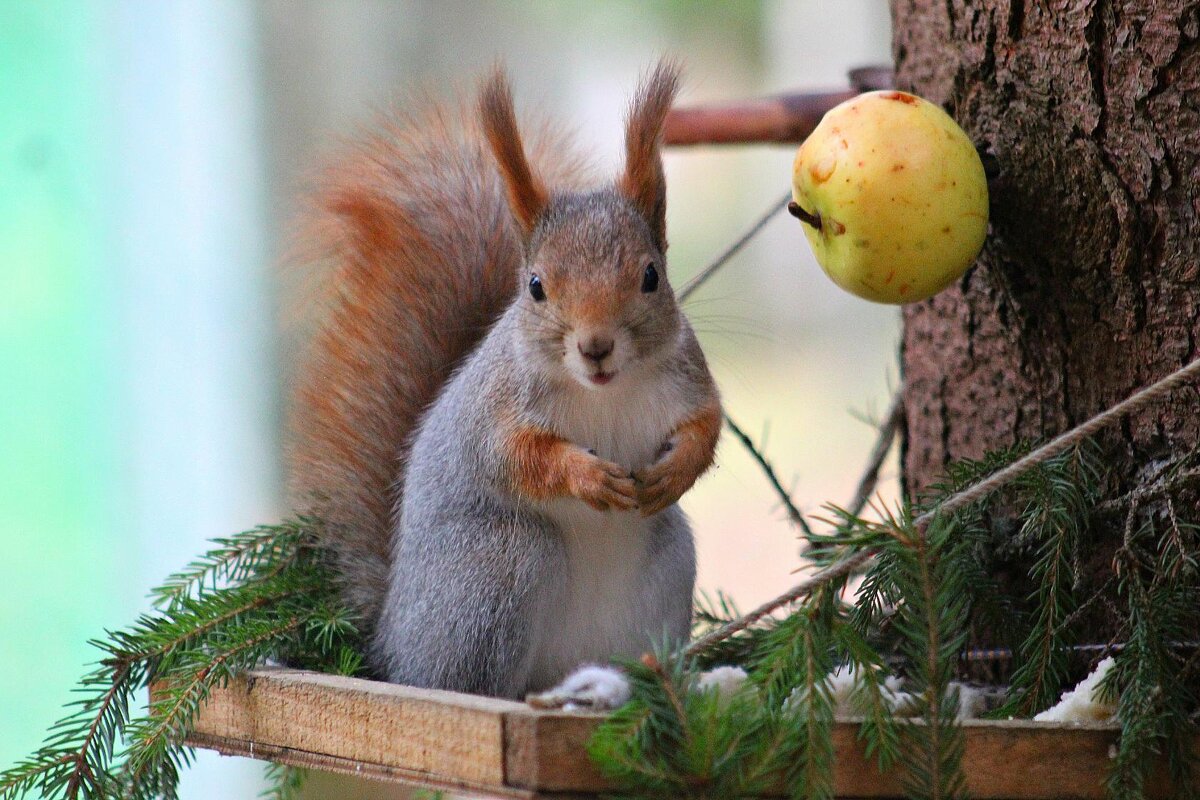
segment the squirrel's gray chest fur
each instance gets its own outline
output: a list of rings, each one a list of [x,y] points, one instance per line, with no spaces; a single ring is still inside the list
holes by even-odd
[[[678,639],[687,634],[681,628],[679,611],[664,619],[663,596],[654,583],[668,578],[673,586],[684,575],[690,586],[694,571],[690,528],[677,507],[649,519],[633,512],[597,512],[573,497],[545,503],[544,509],[564,547],[565,582],[549,592],[539,621],[544,643],[534,652],[529,689],[551,686],[583,662],[604,662],[616,655],[635,657],[668,634]],[[664,411],[682,405],[671,382],[653,378],[610,387],[610,391],[598,392],[581,387],[576,393],[564,394],[549,411],[555,425],[574,441],[595,450],[598,455],[632,470],[651,464],[678,421]],[[655,572],[664,568],[663,560],[676,565],[681,575],[672,579]]]
[[[562,583],[549,587],[537,616],[541,642],[532,655],[529,685],[531,690],[552,686],[571,670],[586,662],[604,662],[615,655],[634,656],[648,649],[651,642],[647,635],[655,633],[645,629],[646,620],[654,618],[658,612],[642,585],[655,521],[642,518],[637,512],[597,512],[574,500],[552,501],[548,510],[563,544]]]
[[[448,385],[423,422],[410,457],[389,591],[374,642],[376,661],[386,666],[388,679],[408,684],[513,697],[548,688],[581,663],[636,656],[667,635],[679,640],[687,635],[695,568],[692,536],[683,513],[675,506],[647,519],[636,512],[597,512],[573,497],[535,503],[498,489],[497,473],[505,467],[487,456],[487,422],[464,397],[499,396],[511,390],[493,362],[502,352],[501,333],[494,332]],[[679,408],[668,396],[676,390],[665,380],[638,383],[630,392],[582,392],[546,407],[547,422],[572,439],[632,468],[651,462],[676,422],[659,409]]]

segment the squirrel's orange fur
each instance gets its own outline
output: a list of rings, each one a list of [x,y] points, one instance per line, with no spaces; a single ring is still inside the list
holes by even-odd
[[[676,429],[674,446],[670,453],[646,469],[634,475],[639,484],[637,498],[638,506],[643,514],[648,516],[659,512],[674,502],[692,486],[698,477],[712,465],[716,446],[722,426],[723,418],[719,403],[715,400]]]
[[[678,66],[669,60],[663,60],[657,65],[643,85],[643,90],[630,110],[625,136],[626,170],[619,183],[621,189],[651,226],[659,247],[666,250],[666,196],[659,147],[663,125],[679,87]]]
[[[527,426],[513,428],[504,441],[510,460],[510,480],[517,491],[527,497],[543,500],[566,496],[576,497],[597,510],[606,511],[612,508],[630,510],[637,506],[637,491],[634,481],[618,465],[591,457],[577,446],[552,433]]]

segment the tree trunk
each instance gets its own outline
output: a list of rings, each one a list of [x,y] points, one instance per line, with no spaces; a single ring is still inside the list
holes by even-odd
[[[981,257],[958,284],[931,300],[905,308],[902,358],[907,416],[902,457],[905,489],[915,496],[937,479],[949,461],[1049,437],[1075,425],[1196,357],[1200,296],[1200,4],[1178,0],[1084,0],[1035,3],[1018,0],[892,0],[897,85],[945,106],[999,172],[991,184],[991,231]],[[1200,415],[1196,387],[1186,387],[1100,436],[1111,492],[1126,491],[1163,460],[1182,455],[1200,443]]]
[[[903,347],[907,418],[904,454],[905,486],[911,493],[929,485],[949,460],[980,455],[1024,439],[1044,439],[1084,420],[1195,357],[1200,298],[1200,80],[1200,13],[1196,3],[1143,0],[1050,3],[1052,12],[1015,0],[893,0],[898,85],[944,105],[1000,171],[991,188],[991,233],[981,257],[958,285],[931,300],[906,308]],[[1200,440],[1197,391],[1187,387],[1102,439],[1118,485],[1128,486],[1149,464],[1187,451]]]

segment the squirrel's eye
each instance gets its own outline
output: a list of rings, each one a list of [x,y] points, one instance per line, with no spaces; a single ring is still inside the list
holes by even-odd
[[[657,289],[659,280],[658,272],[653,264],[648,264],[645,269],[641,289],[642,293],[648,293],[653,292]]]
[[[540,279],[536,274],[535,274],[530,277],[529,288],[530,292],[535,301],[540,302],[546,300],[546,295]]]

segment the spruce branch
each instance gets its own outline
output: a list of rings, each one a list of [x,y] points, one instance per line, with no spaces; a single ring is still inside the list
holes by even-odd
[[[232,587],[202,599],[183,599],[180,603],[156,616],[142,616],[130,631],[109,632],[109,641],[93,640],[92,644],[110,653],[109,661],[114,664],[144,662],[159,669],[170,668],[159,662],[176,654],[185,652],[189,645],[260,610],[318,589],[316,575],[307,580],[288,575],[288,580],[272,583],[262,583]]]
[[[191,654],[195,662],[185,680],[180,683],[166,683],[164,693],[152,702],[149,717],[133,722],[127,733],[132,742],[129,759],[135,786],[140,774],[166,753],[169,747],[182,741],[202,703],[214,686],[223,685],[238,668],[249,668],[261,662],[275,650],[282,639],[303,625],[304,621],[300,616],[290,616],[267,624],[245,626],[253,633],[241,641],[235,641],[214,654],[203,653]],[[234,629],[228,636],[236,640],[243,631]]]
[[[784,775],[792,797],[814,800],[832,800],[834,759],[832,735],[833,713],[833,700],[829,677],[834,665],[831,635],[834,598],[829,592],[823,592],[794,617],[804,622],[797,626],[790,655],[795,675],[792,688],[782,700],[781,706],[786,718],[790,717],[796,739],[792,746],[797,755]],[[778,683],[779,673],[776,669],[769,694],[778,697],[784,690]]]
[[[851,620],[847,619],[844,623],[836,626],[833,633],[839,659],[845,668],[854,670],[856,682],[851,698],[852,705],[863,713],[858,738],[864,743],[867,756],[875,756],[880,774],[889,769],[899,760],[900,744],[898,723],[889,704],[884,697],[884,688],[879,677],[886,673],[886,665],[878,652],[861,636]]]
[[[1070,630],[1064,623],[1076,613],[1080,605],[1075,598],[1077,562],[1085,529],[1093,513],[1098,493],[1098,471],[1093,447],[1081,447],[1048,461],[1019,480],[1015,491],[1027,498],[1017,542],[1033,548],[1035,558],[1029,574],[1036,587],[1031,599],[1034,611],[1032,623],[1019,649],[1018,666],[1012,677],[1008,702],[993,714],[998,717],[1029,716],[1052,705],[1057,699],[1068,677]]]
[[[784,487],[772,465],[750,437],[727,413],[724,419],[727,426],[756,462],[765,475],[786,511],[790,521],[798,527],[805,538],[810,541],[814,538],[814,534],[804,516],[795,505],[788,490]]]
[[[1016,655],[1023,709],[1032,712],[1062,679],[1057,660],[1071,650],[1070,622],[1083,606],[1075,599],[1079,552],[1096,509],[1101,482],[1094,449],[1085,444],[1071,449],[1022,448],[953,466],[944,484],[915,511],[881,512],[882,522],[867,521],[845,510],[831,508],[833,532],[811,553],[824,568],[804,584],[789,615],[767,617],[759,628],[742,625],[722,639],[737,610],[723,601],[702,603],[704,627],[718,634],[688,651],[693,665],[717,663],[715,653],[733,654],[751,673],[750,711],[736,711],[745,735],[725,751],[743,754],[742,784],[730,781],[719,765],[714,737],[730,723],[699,713],[685,692],[672,697],[657,687],[658,700],[634,692],[637,730],[621,752],[619,771],[628,777],[657,775],[660,782],[629,790],[636,796],[738,797],[771,785],[771,775],[783,776],[788,790],[800,796],[826,796],[825,766],[833,758],[823,726],[822,691],[831,668],[853,666],[858,677],[851,701],[864,715],[859,734],[883,770],[896,763],[903,770],[908,796],[945,799],[963,796],[963,735],[957,724],[958,700],[953,683],[973,623],[983,615],[997,631],[1002,608],[987,597],[991,580],[981,551],[992,544],[987,524],[995,505],[1021,508],[1021,528],[1006,546],[1033,552],[1031,615],[1008,614],[1008,625],[1022,632]],[[1163,514],[1134,516],[1115,576],[1131,627],[1118,653],[1113,692],[1120,695],[1122,734],[1111,783],[1115,798],[1138,797],[1156,753],[1165,753],[1176,786],[1193,787],[1196,764],[1192,750],[1200,704],[1194,672],[1200,671],[1200,649],[1180,650],[1200,627],[1200,530],[1182,514],[1183,503],[1165,504]],[[902,657],[909,689],[916,697],[915,719],[898,719],[884,697],[882,643]],[[708,760],[671,753],[668,740],[645,735],[679,725],[681,705],[693,751],[708,749]],[[851,560],[875,553],[853,608],[839,600]],[[1173,480],[1187,469],[1164,469],[1154,480]],[[1027,465],[1013,477],[1012,462]],[[686,673],[675,685],[687,686]]]
[[[918,527],[910,517],[887,516],[882,523],[892,533],[896,572],[894,578],[901,599],[894,622],[903,637],[901,646],[910,669],[907,681],[918,700],[917,721],[903,720],[900,726],[901,747],[906,793],[912,797],[945,800],[961,797],[964,780],[961,763],[964,741],[956,720],[957,699],[950,686],[966,637],[969,597],[956,567],[954,526],[938,515],[924,528]]]
[[[159,612],[143,615],[131,626],[91,642],[102,654],[99,665],[79,682],[84,698],[72,704],[73,711],[52,726],[41,749],[0,775],[0,800],[13,800],[36,792],[46,798],[174,798],[180,769],[191,760],[191,751],[181,744],[208,692],[241,671],[273,659],[291,659],[331,671],[354,672],[361,667],[361,649],[355,617],[338,601],[335,575],[317,541],[315,521],[300,519],[218,540],[215,548],[154,593],[162,602]],[[146,716],[130,716],[135,698],[154,681],[160,689]]]
[[[121,734],[128,720],[128,704],[145,674],[144,667],[135,663],[103,664],[81,679],[79,689],[86,697],[71,704],[75,710],[52,726],[44,744],[34,755],[0,775],[0,799],[15,800],[35,791],[45,795],[56,795],[66,798],[88,798],[98,796],[110,764],[114,742]]]
[[[155,605],[161,608],[173,608],[186,599],[219,589],[223,585],[268,579],[294,562],[306,548],[311,550],[315,542],[318,523],[313,518],[301,516],[275,525],[263,525],[230,537],[213,539],[213,543],[218,545],[180,571],[169,576],[162,584],[151,592]]]
[[[1200,709],[1200,685],[1189,679],[1192,659],[1184,659],[1181,643],[1193,640],[1200,623],[1200,575],[1195,567],[1196,543],[1175,521],[1168,521],[1167,530],[1162,532],[1151,518],[1138,525],[1127,521],[1125,542],[1116,555],[1118,590],[1126,605],[1126,644],[1114,654],[1114,664],[1101,688],[1106,696],[1117,700],[1117,719],[1122,729],[1107,788],[1113,800],[1130,800],[1143,796],[1147,777],[1159,753],[1165,753],[1174,788],[1180,797],[1194,798],[1198,795],[1196,778],[1200,765],[1192,746],[1200,730],[1196,717]]]

